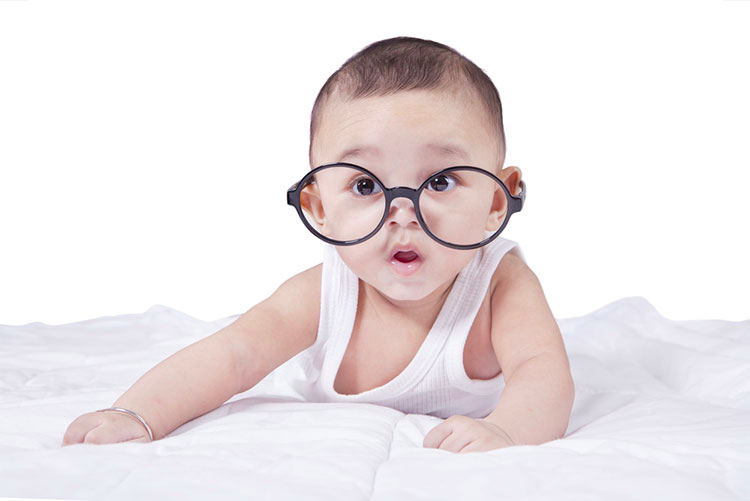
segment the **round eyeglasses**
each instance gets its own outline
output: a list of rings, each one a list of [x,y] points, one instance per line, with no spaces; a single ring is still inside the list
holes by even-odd
[[[472,249],[480,247],[497,238],[509,221],[511,214],[521,211],[524,204],[526,192],[525,181],[520,182],[521,191],[518,196],[511,195],[505,184],[492,173],[474,166],[454,166],[433,173],[416,189],[402,186],[388,188],[371,172],[365,168],[351,163],[340,162],[318,166],[287,190],[287,203],[295,208],[304,225],[318,238],[333,245],[356,245],[374,236],[385,223],[393,200],[402,197],[412,201],[419,224],[430,237],[441,244],[454,249]]]

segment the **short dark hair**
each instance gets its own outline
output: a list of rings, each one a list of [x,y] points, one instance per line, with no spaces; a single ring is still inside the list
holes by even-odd
[[[481,106],[486,112],[489,124],[498,140],[496,147],[502,167],[505,155],[505,139],[501,100],[495,85],[483,70],[454,49],[438,42],[412,37],[400,36],[372,43],[347,60],[340,68],[329,77],[319,92],[311,112],[309,157],[312,164],[312,149],[314,137],[320,123],[323,109],[330,96],[336,92],[349,99],[373,96],[384,96],[401,91],[421,89],[434,90],[454,90],[478,97]]]

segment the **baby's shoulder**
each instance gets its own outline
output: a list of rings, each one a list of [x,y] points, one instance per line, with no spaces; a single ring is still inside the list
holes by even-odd
[[[316,328],[311,330],[317,331],[318,314],[320,309],[322,262],[294,275],[282,283],[277,289],[265,302],[279,314],[284,316],[293,317],[296,322],[302,325],[310,325],[315,324]]]
[[[534,275],[532,271],[518,250],[514,247],[504,254],[497,266],[493,274],[491,281],[491,289],[493,296],[498,287],[510,286],[516,280],[525,276]]]
[[[300,295],[311,299],[315,298],[319,301],[321,289],[322,271],[323,264],[319,263],[291,277],[288,281],[299,291]]]

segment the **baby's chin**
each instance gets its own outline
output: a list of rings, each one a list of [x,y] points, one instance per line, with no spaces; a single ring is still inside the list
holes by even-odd
[[[386,287],[384,291],[383,288],[378,288],[378,292],[390,300],[398,302],[409,301],[419,301],[424,299],[434,292],[436,290],[423,287],[414,287],[395,286],[393,287]]]
[[[385,273],[379,276],[379,279],[372,281],[366,280],[367,283],[385,298],[397,305],[399,303],[406,303],[402,306],[413,306],[408,303],[429,302],[436,300],[436,297],[446,292],[446,285],[451,285],[434,274],[416,274],[409,277],[405,280],[396,278],[391,274]],[[446,280],[452,279],[454,277],[446,277]]]

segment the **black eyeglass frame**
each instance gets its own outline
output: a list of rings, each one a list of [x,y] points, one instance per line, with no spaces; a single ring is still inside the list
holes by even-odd
[[[319,166],[310,171],[298,182],[292,185],[287,191],[287,204],[294,207],[303,223],[315,236],[328,243],[343,246],[354,245],[365,241],[375,235],[381,228],[387,219],[391,203],[395,199],[401,197],[411,200],[420,226],[431,238],[441,244],[450,248],[467,250],[482,247],[497,238],[508,223],[513,214],[522,210],[526,195],[526,183],[521,179],[520,186],[521,190],[518,196],[512,195],[506,185],[496,176],[490,172],[474,166],[454,166],[443,169],[432,174],[416,189],[402,186],[388,188],[370,171],[363,167],[345,162],[338,162]],[[422,191],[433,178],[455,170],[467,170],[476,171],[489,176],[499,183],[505,192],[508,203],[507,215],[503,223],[493,235],[476,244],[470,245],[453,244],[440,239],[429,230],[421,214],[419,200]],[[345,241],[331,239],[319,233],[316,229],[312,227],[303,213],[300,202],[301,187],[306,186],[308,180],[321,170],[338,166],[349,167],[360,171],[368,175],[379,185],[385,196],[385,208],[383,217],[374,230],[367,235],[358,239]],[[309,184],[316,183],[314,179]]]

